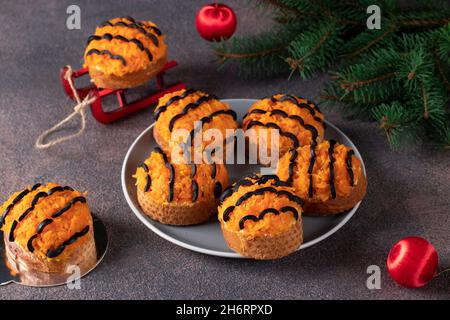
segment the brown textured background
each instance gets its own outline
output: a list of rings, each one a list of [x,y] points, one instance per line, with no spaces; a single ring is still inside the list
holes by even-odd
[[[87,131],[82,137],[44,151],[35,150],[33,146],[36,136],[70,113],[73,104],[64,94],[58,79],[59,68],[65,64],[80,67],[85,41],[101,20],[130,14],[138,19],[152,19],[168,36],[170,57],[178,60],[181,65],[170,73],[172,79],[182,79],[190,86],[212,92],[223,98],[257,98],[277,92],[291,92],[316,100],[327,76],[318,77],[310,81],[288,81],[284,78],[246,81],[238,78],[231,67],[218,72],[210,46],[197,35],[194,22],[195,13],[205,1],[30,1],[3,1],[0,13],[0,201],[4,201],[12,192],[39,181],[54,181],[88,191],[90,204],[106,223],[112,236],[110,252],[98,269],[81,281],[82,290],[70,290],[65,287],[45,289],[28,288],[13,284],[0,288],[0,299],[78,299],[143,298],[150,299],[195,298],[221,299],[246,298],[290,299],[317,298],[421,299],[450,298],[450,274],[443,275],[421,290],[408,290],[399,287],[391,281],[386,272],[385,259],[392,244],[404,236],[419,235],[429,239],[440,253],[441,267],[450,267],[450,153],[433,152],[428,146],[401,152],[390,152],[385,139],[372,124],[343,120],[335,110],[326,110],[327,117],[347,134],[356,144],[363,155],[368,173],[368,194],[356,215],[337,233],[319,244],[278,261],[265,262],[226,259],[199,254],[178,247],[158,237],[135,218],[122,195],[119,176],[122,162],[128,148],[137,135],[150,124],[150,110],[109,126],[99,124],[89,114]],[[224,1],[234,8],[238,16],[238,34],[251,33],[269,27],[267,16],[242,1]],[[65,26],[67,5],[75,3],[81,6],[82,13],[82,29],[69,31]],[[366,288],[366,268],[374,263],[382,268],[382,289],[371,291]]]

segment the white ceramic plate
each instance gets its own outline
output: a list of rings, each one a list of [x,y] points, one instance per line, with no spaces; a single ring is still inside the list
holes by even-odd
[[[242,256],[228,248],[222,235],[218,220],[199,225],[179,227],[164,225],[152,220],[144,214],[137,202],[135,181],[132,176],[135,172],[137,167],[148,157],[153,148],[157,146],[152,134],[153,123],[133,143],[127,153],[123,164],[121,178],[122,186],[125,197],[132,210],[142,223],[161,237],[177,245],[197,252],[224,257],[237,258],[242,258]],[[327,238],[338,230],[353,216],[360,204],[359,202],[354,208],[349,211],[337,215],[326,217],[303,217],[304,231],[304,241],[299,249],[307,248]],[[333,139],[354,149],[355,155],[361,159],[364,172],[365,168],[361,156],[356,147],[346,135],[331,123],[327,122],[326,139]],[[258,167],[247,165],[226,165],[232,183],[247,174],[258,171]],[[222,102],[228,103],[233,110],[237,113],[238,119],[242,119],[249,106],[257,100],[250,99],[226,99]]]

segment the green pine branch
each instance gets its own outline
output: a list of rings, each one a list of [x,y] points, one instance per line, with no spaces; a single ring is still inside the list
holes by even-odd
[[[283,58],[288,54],[288,48],[294,36],[303,26],[299,25],[295,25],[287,28],[275,28],[272,30],[253,37],[243,38],[234,38],[226,42],[222,42],[215,46],[215,53],[218,58],[219,63],[223,65],[232,60],[240,62],[239,74],[244,77],[251,76],[257,77],[264,76],[271,76],[287,72],[289,69]]]
[[[241,76],[268,76],[285,73],[293,77],[309,78],[332,67],[336,69],[331,73],[331,81],[322,94],[322,102],[332,106],[340,105],[345,116],[377,121],[392,147],[399,147],[407,142],[419,141],[424,138],[450,149],[450,6],[444,1],[416,1],[415,6],[400,7],[396,0],[341,0],[259,0],[260,5],[273,10],[275,27],[270,31],[254,37],[235,38],[221,43],[214,48],[220,63],[238,61]],[[370,30],[366,27],[367,7],[374,4],[380,5],[382,15],[381,30]]]
[[[293,39],[288,48],[288,56],[285,60],[291,70],[291,74],[298,70],[302,78],[308,78],[317,72],[323,70],[335,60],[339,47],[342,46],[342,40],[340,36],[341,28],[334,22],[326,22],[316,26],[308,31],[302,33]]]
[[[391,146],[395,148],[399,148],[403,145],[411,142],[418,138],[419,126],[412,109],[398,101],[395,101],[389,104],[379,104],[373,111],[373,115],[377,121],[378,120],[380,129],[384,132]]]

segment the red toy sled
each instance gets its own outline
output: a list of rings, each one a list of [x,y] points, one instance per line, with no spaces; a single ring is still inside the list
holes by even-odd
[[[155,77],[156,81],[157,90],[148,96],[133,102],[128,103],[126,99],[126,90],[124,89],[119,90],[101,89],[93,85],[82,88],[76,88],[78,94],[81,100],[85,98],[89,94],[96,98],[94,102],[90,105],[93,116],[101,123],[108,124],[116,121],[126,116],[155,104],[159,98],[168,93],[187,88],[183,82],[179,82],[166,88],[163,77],[166,71],[174,67],[178,64],[175,60],[173,60],[166,63],[166,64],[159,74]],[[113,94],[116,94],[119,103],[119,107],[112,111],[104,111],[102,104],[102,98]],[[68,80],[65,78],[68,71],[68,67],[63,67],[60,72],[60,78],[64,89],[67,95],[73,100],[75,100],[73,93]],[[72,80],[88,74],[88,68],[83,68],[73,72],[72,76]]]

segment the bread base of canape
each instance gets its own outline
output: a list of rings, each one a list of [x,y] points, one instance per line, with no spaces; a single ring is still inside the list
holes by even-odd
[[[103,72],[94,68],[89,69],[89,73],[92,80],[98,88],[104,88],[113,90],[131,88],[139,86],[143,84],[153,77],[157,75],[162,69],[167,62],[167,58],[163,58],[153,63],[146,68],[132,73],[128,73],[123,76],[117,76],[103,73]]]
[[[70,250],[69,253],[64,255],[64,259],[59,259],[58,257],[51,259],[45,257],[43,259],[24,249],[15,242],[9,241],[5,233],[5,249],[8,265],[14,272],[19,274],[34,273],[57,273],[64,274],[70,266],[78,266],[82,272],[87,271],[94,267],[97,262],[97,256],[94,237],[93,230],[89,230],[89,232],[83,236],[89,238],[84,240],[82,245],[77,245],[76,242],[68,246],[65,250]]]
[[[256,236],[247,236],[243,233],[239,231],[228,230],[222,222],[221,226],[223,235],[229,247],[243,256],[256,259],[265,260],[275,259],[284,257],[297,250],[303,242],[303,230],[301,218],[299,219],[287,231],[275,236],[266,235]]]
[[[173,202],[166,204],[161,204],[153,201],[141,190],[137,190],[137,199],[144,213],[152,219],[164,224],[171,225],[193,225],[203,223],[209,220],[217,211],[219,201],[215,199],[206,201],[198,201],[194,203],[179,203]]]
[[[319,202],[311,201],[307,198],[303,198],[304,202],[303,211],[305,215],[312,216],[324,216],[331,215],[344,212],[353,208],[357,203],[363,199],[366,193],[367,181],[365,176],[361,169],[360,175],[356,181],[358,181],[357,185],[356,185],[348,197],[339,197],[323,202]]]

